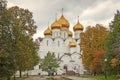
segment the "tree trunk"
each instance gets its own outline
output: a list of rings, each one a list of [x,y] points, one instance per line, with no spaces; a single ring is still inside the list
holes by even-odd
[[[14,73],[14,80],[16,80],[15,71]]]
[[[27,70],[27,77],[29,77],[28,72]]]
[[[7,80],[10,80],[10,76],[9,77],[8,75]]]
[[[23,71],[19,70],[20,75],[20,79],[22,76],[22,72]]]

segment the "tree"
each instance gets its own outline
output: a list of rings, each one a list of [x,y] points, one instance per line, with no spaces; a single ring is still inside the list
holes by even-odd
[[[98,61],[102,58],[97,56],[99,55],[103,56],[101,51],[105,51],[104,41],[108,34],[108,32],[106,28],[103,26],[98,24],[94,27],[90,27],[90,25],[85,32],[81,33],[80,37],[81,41],[80,43],[80,47],[83,53],[82,56],[83,63],[85,68],[93,72],[95,72],[95,62],[96,64],[95,60],[99,60]]]
[[[98,50],[100,51],[96,51],[96,52],[93,59],[92,64],[93,62],[93,71],[99,74],[100,73],[103,71],[103,67],[104,59],[105,51],[103,50]]]
[[[7,10],[8,15],[9,13],[10,19],[11,30],[13,41],[12,39],[14,49],[13,50],[13,51],[15,55],[14,54],[14,59],[16,67],[17,68],[15,69],[20,71],[20,78],[22,74],[21,75],[21,71],[29,70],[30,69],[36,65],[39,61],[39,58],[37,53],[38,51],[38,45],[37,43],[33,41],[32,37],[36,31],[36,25],[33,23],[35,23],[32,17],[33,17],[31,12],[29,10],[20,8],[16,6],[14,7],[12,7]]]
[[[118,66],[115,67],[114,65],[115,68],[113,69],[113,63],[111,66],[111,63],[108,63],[109,70],[108,71],[111,75],[112,72],[111,71],[115,72],[113,71],[116,71],[117,73],[118,70],[117,71],[115,69],[119,69],[116,67],[119,67],[120,63],[119,63],[120,61],[120,13],[118,10],[117,12],[114,16],[114,20],[109,24],[110,29],[109,34],[105,41],[106,51],[107,52],[106,57],[108,60],[108,62],[114,61],[114,59],[117,59],[119,64],[118,65]],[[113,74],[115,74],[114,72]]]
[[[9,80],[11,75],[13,75],[14,68],[13,70],[14,66],[13,64],[12,49],[12,43],[11,40],[12,42],[11,36],[11,32],[10,34],[11,30],[9,25],[10,23],[10,22],[8,18],[9,18],[8,13],[7,15],[7,10],[6,6],[7,6],[6,0],[0,0],[0,79],[2,79],[2,80],[7,77],[8,77],[8,80]]]
[[[8,9],[6,7],[7,4],[5,0],[0,0],[0,78],[2,78],[2,80],[6,77],[8,77],[9,80],[11,75],[12,76],[18,70],[19,70],[21,74],[21,70],[22,71],[28,70],[32,68],[39,62],[39,58],[37,53],[38,51],[38,44],[34,41],[33,41],[32,37],[36,31],[36,25],[33,23],[35,23],[33,19],[32,14],[29,10],[20,8],[16,6]]]
[[[51,75],[51,72],[55,72],[56,70],[57,67],[58,69],[59,65],[56,58],[55,57],[54,53],[52,53],[48,52],[41,64],[41,66],[42,70],[48,72],[48,75]]]

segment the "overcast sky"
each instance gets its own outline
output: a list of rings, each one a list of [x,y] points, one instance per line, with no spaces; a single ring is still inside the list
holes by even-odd
[[[70,25],[70,30],[73,31],[73,26],[77,23],[78,17],[79,16],[80,23],[85,27],[90,26],[88,25],[94,26],[99,23],[99,24],[103,24],[104,26],[108,27],[108,26],[112,19],[113,20],[114,15],[116,12],[116,10],[120,10],[120,0],[8,0],[8,8],[12,6],[18,6],[22,8],[28,9],[33,13],[33,17],[35,21],[37,26],[38,26],[37,31],[37,32],[34,36],[34,38],[41,37],[45,36],[43,34],[44,30],[48,27],[48,21],[50,26],[54,21],[55,19],[55,15],[57,12],[57,18],[59,19],[61,15],[61,9],[64,8],[64,14],[65,18],[69,21]]]

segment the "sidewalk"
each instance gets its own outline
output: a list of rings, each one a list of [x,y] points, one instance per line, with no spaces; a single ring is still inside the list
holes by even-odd
[[[42,77],[36,76],[33,77],[33,76],[30,77],[23,80],[46,80],[46,77]]]
[[[68,76],[70,77],[66,77],[73,80],[96,80],[98,79],[90,78],[82,78],[74,76]]]
[[[84,78],[73,76],[64,76],[64,77],[74,80],[96,80],[98,79],[88,78]],[[22,80],[46,80],[47,76],[42,77],[38,76],[30,76],[29,78],[23,79]],[[54,76],[55,80],[61,80],[61,76],[55,76],[55,78]],[[22,79],[18,79],[20,80]]]

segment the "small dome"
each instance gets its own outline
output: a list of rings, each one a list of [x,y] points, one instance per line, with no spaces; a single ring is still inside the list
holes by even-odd
[[[70,49],[72,47],[76,47],[76,44],[74,40],[72,40],[69,44]]]
[[[52,35],[52,32],[49,27],[44,31],[44,35]]]
[[[68,31],[68,36],[72,37],[73,35],[74,34],[70,31]]]
[[[61,23],[61,27],[69,28],[69,23],[65,18],[63,14],[62,15],[58,21],[60,25]]]
[[[84,25],[80,24],[79,20],[77,23],[73,28],[74,31],[81,30],[83,30],[83,26]]]
[[[59,24],[59,23],[56,19],[55,22],[51,24],[51,29],[60,29],[61,28],[61,24]]]

